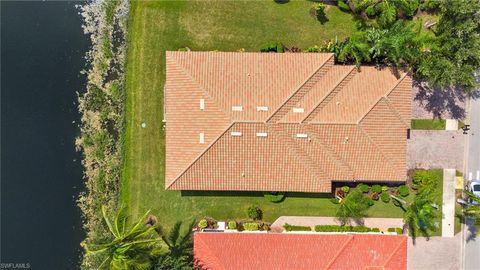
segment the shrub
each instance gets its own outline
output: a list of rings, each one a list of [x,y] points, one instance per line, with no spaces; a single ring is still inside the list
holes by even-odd
[[[341,190],[345,193],[348,193],[350,190],[351,189],[347,186],[343,186],[342,188],[341,186]]]
[[[322,23],[322,24],[329,20],[327,19],[326,15],[325,10],[325,4],[321,3],[316,3],[312,6],[312,10],[314,11],[316,19]]]
[[[257,220],[262,219],[262,211],[259,207],[255,206],[250,206],[248,209],[247,213],[249,218],[254,219],[252,220]]]
[[[376,193],[380,194],[382,191],[382,187],[380,185],[376,184],[372,186],[372,190],[375,194]]]
[[[244,230],[249,231],[255,231],[259,230],[259,227],[257,223],[244,223],[243,226]]]
[[[199,228],[203,229],[207,228],[208,224],[208,221],[205,219],[203,219],[199,221],[198,226]]]
[[[398,207],[401,207],[402,205],[403,204],[399,201],[395,199],[392,200],[394,205]]]
[[[228,222],[228,228],[231,229],[235,229],[237,228],[237,224],[236,221],[232,220]]]
[[[285,193],[283,192],[265,192],[264,194],[264,198],[268,201],[276,203],[283,201],[284,197],[285,197]]]
[[[375,201],[378,201],[379,199],[379,194],[375,192],[371,194],[371,199]]]
[[[376,9],[372,6],[368,6],[370,7],[367,7],[365,11],[368,17],[370,18],[375,17],[377,13]]]
[[[284,45],[279,42],[272,42],[265,44],[261,49],[260,51],[263,52],[272,52],[283,53],[284,51]]]
[[[389,194],[385,192],[383,193],[381,193],[380,196],[381,200],[385,203],[388,203],[390,200],[391,199]]]
[[[388,230],[386,231],[390,232],[394,232],[401,235],[402,233],[403,235],[403,229],[401,228],[388,228]]]
[[[291,225],[287,223],[283,225],[283,226],[286,231],[310,231],[312,230],[311,227],[307,226],[303,226]]]
[[[388,186],[384,186],[386,185],[382,186],[381,190],[383,191],[381,192],[387,192],[389,190]]]
[[[345,12],[350,12],[350,7],[346,4],[344,0],[339,0],[337,4],[340,10],[341,10]]]
[[[334,204],[339,204],[340,203],[338,199],[336,198],[331,198],[330,201]]]
[[[369,186],[363,183],[360,184],[356,187],[363,193],[368,193],[370,188],[369,187]]]
[[[405,197],[409,195],[409,190],[407,186],[405,185],[401,185],[398,190],[400,195],[403,197]]]
[[[321,52],[321,48],[317,45],[315,45],[306,49],[306,52]]]
[[[374,204],[374,202],[372,198],[368,198],[368,204],[369,206],[373,206]]]
[[[380,232],[380,229],[378,228],[373,228],[372,227],[371,232]]]

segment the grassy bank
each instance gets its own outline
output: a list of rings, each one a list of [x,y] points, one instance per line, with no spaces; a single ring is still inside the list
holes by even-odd
[[[122,201],[128,203],[130,213],[135,216],[150,208],[164,226],[169,227],[177,220],[187,220],[209,216],[219,219],[240,218],[246,217],[246,209],[253,204],[258,205],[264,212],[264,220],[271,221],[282,215],[303,215],[332,216],[338,206],[330,202],[328,198],[307,194],[289,194],[283,203],[276,204],[266,201],[261,193],[241,192],[222,193],[214,192],[181,192],[164,190],[164,132],[162,128],[163,110],[163,86],[165,79],[165,51],[188,47],[194,50],[210,50],[235,51],[243,48],[247,51],[258,51],[261,46],[270,41],[279,41],[288,46],[294,46],[305,48],[335,37],[343,38],[354,31],[354,21],[350,15],[342,12],[335,7],[328,7],[327,14],[329,21],[322,25],[309,15],[309,9],[312,3],[307,1],[294,1],[284,4],[277,4],[272,1],[192,2],[170,1],[166,2],[133,2],[130,14],[126,84],[127,94],[125,152],[123,172]],[[368,211],[371,217],[402,217],[403,213],[398,207],[378,202]],[[145,128],[139,127],[142,122],[147,123]]]

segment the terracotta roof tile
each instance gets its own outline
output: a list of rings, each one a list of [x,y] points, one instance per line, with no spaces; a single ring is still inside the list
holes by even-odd
[[[372,67],[365,67],[359,72],[351,66],[334,66],[332,54],[217,53],[213,52],[167,52],[167,80],[165,88],[166,148],[166,188],[189,190],[235,190],[329,192],[332,180],[404,181],[406,176],[406,129],[409,125],[410,107],[411,77],[403,75],[399,79],[388,70],[379,70]],[[293,108],[303,108],[303,113],[294,113]],[[257,133],[267,133],[267,137],[257,136]]]
[[[244,233],[194,233],[194,255],[196,264],[201,266],[205,269],[215,270],[220,269],[255,269],[259,270],[278,269],[385,269],[397,270],[407,269],[407,236],[355,234],[282,234],[270,233],[266,234]]]

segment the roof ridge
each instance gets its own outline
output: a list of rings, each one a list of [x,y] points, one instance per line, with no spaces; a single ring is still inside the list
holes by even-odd
[[[236,122],[232,122],[218,137],[214,140],[194,159],[193,160],[179,175],[173,178],[174,179],[169,185],[165,187],[167,189],[171,187],[174,183],[178,181],[179,178],[183,175],[200,159],[213,145],[217,143],[217,141],[225,135],[229,129],[231,129],[234,124],[236,124]]]
[[[357,127],[365,136],[372,146],[377,149],[377,151],[384,159],[390,166],[390,168],[395,168],[395,167],[391,162],[391,161],[385,153],[384,154],[381,148],[380,148],[362,127],[358,124]]]
[[[317,177],[319,177],[321,172],[328,174],[319,168],[313,168],[312,167],[312,166],[305,163],[310,163],[315,167],[315,163],[307,153],[300,147],[288,136],[283,133],[283,132],[276,129],[278,127],[274,127],[275,124],[266,124],[267,128],[273,131],[273,133],[277,139],[277,143],[278,142],[282,143],[286,148],[293,152],[294,156],[299,160],[299,163],[303,165],[308,172],[313,172],[313,174]],[[294,149],[289,145],[294,145],[295,149]],[[283,137],[285,138],[282,140],[278,140],[282,138]],[[287,139],[288,141],[290,143],[287,143]],[[320,172],[317,171],[320,170]],[[309,160],[304,160],[307,159]]]
[[[409,126],[407,122],[401,117],[400,113],[396,110],[394,106],[391,102],[386,96],[385,99],[386,103],[389,108],[396,116],[405,126],[407,128],[409,128]]]
[[[388,95],[400,84],[407,75],[409,73],[405,73],[395,84],[386,94],[381,96],[367,111],[366,109],[366,113],[361,116],[357,123],[359,123],[369,114],[371,110],[373,110],[378,103],[382,98],[387,98]]]
[[[272,114],[266,118],[265,122],[267,122],[275,116],[290,99],[294,97],[307,82],[322,68],[334,57],[334,56],[333,52],[329,58],[328,58],[303,81],[295,90],[292,94],[288,96]]]
[[[233,121],[232,116],[225,111],[223,107],[224,106],[219,105],[217,99],[212,96],[197,80],[193,78],[189,72],[188,73],[184,66],[180,64],[176,61],[175,57],[171,57],[172,60],[175,65],[179,67],[181,72],[182,72],[194,83],[204,92],[206,96],[212,100],[219,109],[222,113],[223,112],[230,121]]]
[[[324,149],[326,149],[326,153],[333,159],[335,163],[340,163],[348,169],[349,169],[349,172],[353,175],[355,174],[353,168],[332,149],[319,138],[322,136],[317,136],[316,131],[311,128],[311,125],[321,125],[319,124],[306,124],[306,129],[308,130],[317,138],[316,141],[323,146]]]
[[[340,79],[337,81],[330,91],[328,91],[328,92],[323,99],[315,105],[313,109],[301,120],[301,123],[305,122],[310,116],[310,115],[314,113],[317,109],[333,92],[352,72],[356,72],[356,70],[355,66],[352,66],[350,70]],[[337,93],[341,91],[341,88]]]
[[[324,269],[329,269],[330,267],[336,260],[344,250],[351,241],[353,240],[354,236],[353,234],[349,234],[349,239],[347,239],[343,245],[339,250],[332,258],[329,263],[328,263]]]
[[[398,244],[392,252],[385,262],[382,266],[384,268],[385,268],[387,264],[391,261],[393,257],[399,249],[403,246],[403,242],[407,241],[406,240],[406,237],[402,236],[402,238],[405,238],[400,240]]]

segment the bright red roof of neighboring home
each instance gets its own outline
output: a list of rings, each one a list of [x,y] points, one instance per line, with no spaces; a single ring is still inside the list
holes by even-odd
[[[321,53],[281,53],[187,52],[166,52],[165,112],[166,126],[166,188],[177,190],[225,190],[315,192],[331,192],[331,181],[406,181],[406,159],[407,129],[410,125],[411,112],[411,77],[401,72],[396,75],[388,68],[363,67],[358,71],[354,66],[334,65],[333,54]]]
[[[293,269],[298,270],[317,269],[368,269],[399,270],[407,268],[407,237],[394,235],[364,234],[315,234],[271,233],[266,234],[254,233],[194,233],[194,255],[196,264],[203,269],[216,270],[230,269],[263,270]]]

